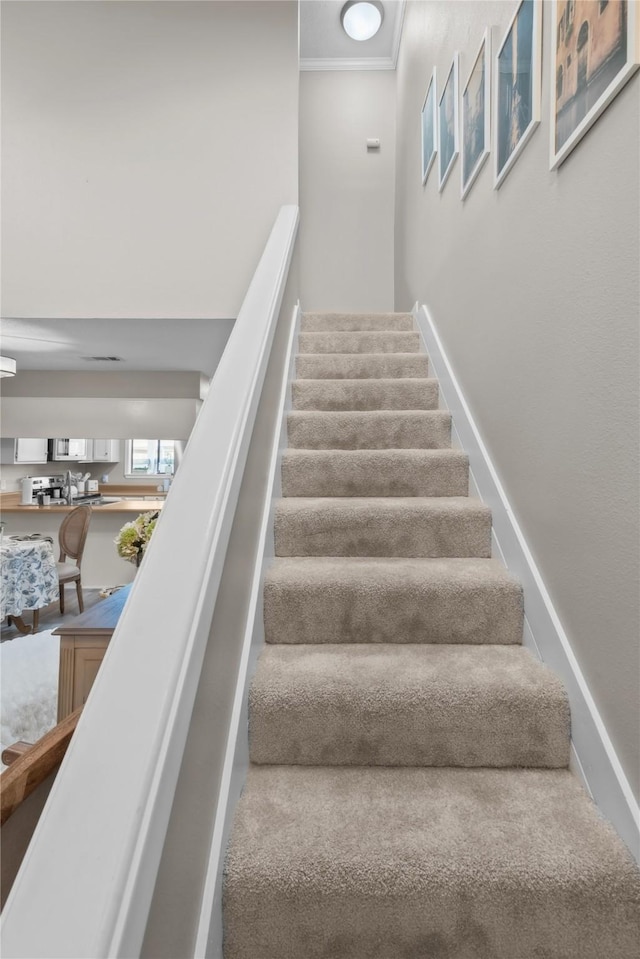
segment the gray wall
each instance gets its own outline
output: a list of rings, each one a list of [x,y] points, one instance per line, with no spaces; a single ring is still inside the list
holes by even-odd
[[[300,196],[301,222],[299,235],[301,302],[304,310],[388,311],[393,309],[393,235],[395,156],[395,71],[322,71],[300,73]],[[380,151],[366,151],[367,138],[380,138]]]
[[[235,317],[280,205],[297,202],[298,33],[296,0],[281,2],[19,2],[4,0],[2,7],[2,305],[4,316],[41,317]]]
[[[398,73],[396,240],[396,309],[406,310],[417,300],[427,304],[619,756],[635,790],[638,782],[637,732],[639,725],[638,518],[639,110],[639,74],[630,81],[557,172],[548,171],[549,131],[550,7],[545,3],[542,122],[498,192],[493,190],[491,166],[486,165],[463,205],[460,199],[460,158],[441,195],[434,169],[423,189],[420,176],[419,114],[432,66],[443,80],[456,50],[461,52],[461,81],[465,80],[486,25],[496,27],[496,49],[515,7],[515,2],[416,2],[408,3]]]

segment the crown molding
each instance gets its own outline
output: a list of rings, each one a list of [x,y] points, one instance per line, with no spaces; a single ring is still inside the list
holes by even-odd
[[[363,57],[361,58],[308,58],[300,59],[299,67],[300,71],[328,71],[351,70],[394,70],[396,65],[392,57],[371,58]]]
[[[392,43],[392,51],[393,69],[396,69],[399,55],[400,45],[403,25],[406,8],[406,0],[402,0],[396,19]]]

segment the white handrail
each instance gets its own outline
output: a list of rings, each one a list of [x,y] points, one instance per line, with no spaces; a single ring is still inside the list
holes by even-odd
[[[15,959],[108,959],[139,955],[182,757],[248,447],[297,232],[298,208],[288,206],[281,208],[187,446],[185,454],[125,608],[3,914],[2,953]]]

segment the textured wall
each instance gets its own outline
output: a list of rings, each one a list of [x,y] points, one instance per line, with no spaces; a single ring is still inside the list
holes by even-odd
[[[235,317],[280,205],[297,202],[297,139],[298,63],[297,2],[14,2],[2,2],[2,307],[4,316],[43,317]]]
[[[545,3],[542,122],[499,190],[494,192],[490,157],[464,204],[460,199],[460,157],[442,194],[438,194],[435,168],[423,189],[420,174],[420,110],[434,63],[443,81],[455,50],[461,54],[461,90],[486,26],[493,26],[496,50],[517,3],[483,2],[410,2],[407,7],[398,73],[395,308],[405,311],[417,300],[428,305],[497,469],[632,786],[637,791],[639,706],[638,595],[638,513],[639,117],[640,74],[635,75],[557,172],[548,170],[549,132],[550,6]]]
[[[393,243],[395,132],[395,71],[331,71],[302,73],[300,77],[300,194],[301,222],[299,239],[302,309],[309,310],[372,310],[385,311],[393,309]],[[380,151],[366,151],[367,138],[380,138]]]

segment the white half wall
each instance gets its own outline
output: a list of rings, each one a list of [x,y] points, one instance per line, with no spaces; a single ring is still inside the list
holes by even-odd
[[[200,373],[166,371],[127,373],[84,373],[72,371],[25,371],[2,384],[2,437],[50,437],[73,436],[114,439],[124,439],[145,436],[188,440],[199,410],[206,386]]]
[[[395,143],[395,71],[319,71],[302,73],[300,77],[300,197],[301,219],[299,238],[301,300],[303,311],[388,311],[393,309],[393,246]],[[366,140],[380,139],[380,150],[368,150]]]
[[[549,171],[551,32],[550,4],[544,4],[542,121],[500,188],[494,191],[491,156],[463,203],[460,198],[460,157],[441,194],[433,170],[423,188],[420,175],[420,110],[434,64],[441,84],[455,52],[459,51],[462,88],[486,28],[492,26],[496,50],[517,5],[493,0],[454,3],[416,0],[407,5],[398,69],[396,240],[396,309],[409,310],[416,301],[427,305],[484,442],[632,789],[638,797],[640,707],[638,450],[640,201],[640,72],[631,79],[557,171]]]
[[[296,0],[261,2],[104,2],[7,2],[2,3],[2,308],[4,316],[37,318],[68,317],[235,317],[281,204],[298,203],[298,21]]]

